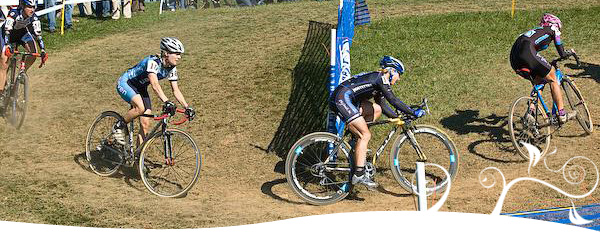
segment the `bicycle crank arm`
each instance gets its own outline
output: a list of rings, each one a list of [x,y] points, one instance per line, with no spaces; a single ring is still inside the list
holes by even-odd
[[[349,173],[350,169],[350,168],[345,167],[347,168],[333,167],[325,167],[325,170],[330,171],[348,171]]]

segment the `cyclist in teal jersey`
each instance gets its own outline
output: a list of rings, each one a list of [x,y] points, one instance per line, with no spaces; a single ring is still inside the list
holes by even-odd
[[[561,92],[554,68],[548,62],[545,58],[541,56],[538,52],[546,49],[553,42],[561,59],[571,56],[573,52],[564,49],[561,37],[561,32],[562,24],[559,18],[549,13],[544,13],[538,27],[521,34],[514,43],[510,55],[510,60],[511,66],[519,75],[523,71],[529,72],[529,75],[533,77],[532,84],[537,85],[544,82],[550,83],[552,96],[558,108],[559,122],[565,123],[570,116],[574,116],[574,113],[567,114],[563,107],[563,102]],[[533,119],[532,116],[527,119]],[[536,109],[532,106],[531,109]]]
[[[155,93],[163,102],[163,111],[174,115],[176,108],[175,104],[169,100],[163,91],[158,81],[167,78],[170,82],[173,93],[178,102],[185,107],[185,114],[191,121],[195,116],[195,111],[186,101],[178,86],[178,76],[176,67],[184,50],[183,44],[178,39],[170,37],[161,38],[160,46],[161,54],[148,56],[136,65],[128,70],[119,78],[116,89],[120,96],[126,101],[131,104],[132,108],[124,115],[124,119],[125,123],[117,122],[114,127],[114,136],[117,142],[121,144],[125,144],[125,136],[124,129],[127,124],[139,116],[143,133],[139,139],[143,141],[144,137],[148,132],[152,118],[148,117],[152,114],[151,100],[147,88],[150,85]]]

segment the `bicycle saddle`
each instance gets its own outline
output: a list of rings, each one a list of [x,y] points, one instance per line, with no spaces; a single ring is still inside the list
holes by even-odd
[[[517,70],[516,69],[515,73],[526,79],[527,79],[531,81],[533,80],[533,78],[531,74],[531,70],[528,68],[522,68]]]

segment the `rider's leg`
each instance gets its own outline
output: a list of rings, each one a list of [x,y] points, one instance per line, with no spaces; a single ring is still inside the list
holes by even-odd
[[[34,41],[32,40],[31,40],[23,44],[26,51],[30,53],[37,53],[37,48]],[[25,59],[25,71],[27,72],[29,68],[33,65],[36,60],[36,57],[32,56],[27,56]]]
[[[128,123],[132,121],[136,118],[143,114],[146,110],[146,109],[143,102],[142,96],[140,94],[136,94],[138,95],[133,96],[130,102],[132,106],[132,108],[124,115],[124,119],[125,123]]]
[[[148,138],[146,138],[149,131],[152,118],[150,117],[141,116],[139,120],[140,120],[141,133],[139,134],[138,135],[138,145],[141,145],[143,141],[147,139]],[[146,109],[144,112],[144,114],[151,115],[152,113],[151,109]]]
[[[554,68],[551,68],[550,72],[544,79],[550,83],[551,89],[552,97],[557,106],[558,112],[558,119],[560,123],[564,123],[568,120],[568,116],[569,117],[575,116],[574,111],[572,115],[572,113],[567,114],[564,109],[564,104],[562,96],[562,92],[560,88],[560,84],[557,79]]]
[[[357,168],[363,167],[364,172],[364,167],[366,160],[366,154],[368,146],[368,143],[371,137],[371,134],[366,123],[365,119],[361,116],[348,123],[348,128],[355,136],[357,140],[354,149],[355,153],[354,157],[357,173],[361,170]]]
[[[2,51],[0,56],[0,93],[3,92],[6,84],[6,79],[8,67],[8,57],[3,53],[3,49]]]
[[[358,117],[347,124],[351,132],[356,136],[357,140],[354,146],[355,173],[352,177],[352,183],[356,183],[360,182],[366,185],[369,189],[377,187],[378,185],[376,182],[372,181],[369,175],[365,174],[366,155],[369,141],[371,137],[371,134],[366,123],[365,119],[361,116]]]
[[[365,121],[369,122],[373,121],[377,119],[381,116],[382,110],[381,111],[381,106],[375,103],[370,103],[372,102],[366,100],[361,102],[360,111],[362,116],[364,117]]]
[[[557,106],[558,110],[563,110],[563,103],[560,86],[556,77],[555,70],[554,68],[551,68],[550,72],[543,78],[550,84],[551,88],[552,97]]]
[[[130,103],[133,107],[124,115],[124,123],[118,122],[113,126],[113,135],[116,141],[120,144],[125,145],[127,141],[125,140],[126,136],[124,130],[128,123],[132,121],[137,117],[143,114],[145,110],[143,100],[140,94],[135,94],[131,99]]]

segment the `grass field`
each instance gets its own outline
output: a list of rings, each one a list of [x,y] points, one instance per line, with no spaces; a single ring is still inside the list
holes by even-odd
[[[291,72],[300,54],[309,20],[336,23],[338,2],[301,1],[248,8],[227,8],[168,12],[158,17],[157,3],[149,3],[146,13],[136,13],[131,20],[100,20],[83,18],[65,35],[53,34],[45,35],[50,58],[46,67],[29,71],[31,83],[31,105],[23,128],[19,131],[0,123],[0,155],[0,220],[81,226],[141,228],[187,228],[241,225],[318,214],[359,211],[394,210],[415,210],[415,198],[393,183],[390,171],[383,170],[378,179],[389,192],[372,192],[359,188],[358,200],[347,200],[325,207],[308,206],[291,192],[282,173],[282,160],[264,151],[274,134],[287,105],[291,84]],[[519,2],[515,19],[510,17],[510,1],[373,0],[369,3],[373,24],[357,28],[351,52],[353,73],[375,69],[379,56],[390,54],[400,58],[408,69],[394,89],[397,96],[411,104],[426,96],[430,99],[433,114],[422,121],[443,128],[454,140],[462,157],[459,173],[443,211],[478,213],[491,213],[501,188],[485,189],[478,183],[479,171],[490,166],[499,167],[509,179],[527,176],[527,164],[514,153],[506,131],[506,116],[510,105],[517,97],[528,94],[529,84],[513,73],[508,62],[508,54],[513,41],[522,32],[535,26],[542,12],[553,12],[564,21],[564,42],[567,48],[574,48],[587,64],[581,69],[564,68],[567,74],[571,74],[586,98],[594,120],[599,121],[600,100],[597,89],[600,83],[600,24],[596,21],[600,14],[600,4],[597,0],[545,1],[534,0]],[[146,56],[158,52],[158,40],[165,35],[179,37],[187,48],[178,70],[186,99],[198,110],[198,119],[181,127],[194,136],[205,158],[200,180],[186,198],[162,199],[149,193],[131,168],[114,178],[101,178],[87,169],[84,153],[85,134],[95,116],[105,110],[126,111],[127,106],[115,92],[115,83],[120,74]],[[557,169],[571,156],[582,155],[600,163],[599,132],[579,138],[580,128],[572,124],[553,138],[552,146],[558,147],[559,153],[549,158],[549,166]],[[514,186],[504,206],[504,212],[516,211],[568,205],[568,199],[554,191],[534,184],[525,183]],[[589,185],[569,187],[561,176],[537,166],[531,176],[550,181],[569,192],[584,193]],[[575,201],[576,205],[595,203],[600,196],[597,191],[591,197]],[[549,58],[555,57],[554,47],[543,53]],[[378,130],[374,142],[382,139]]]

